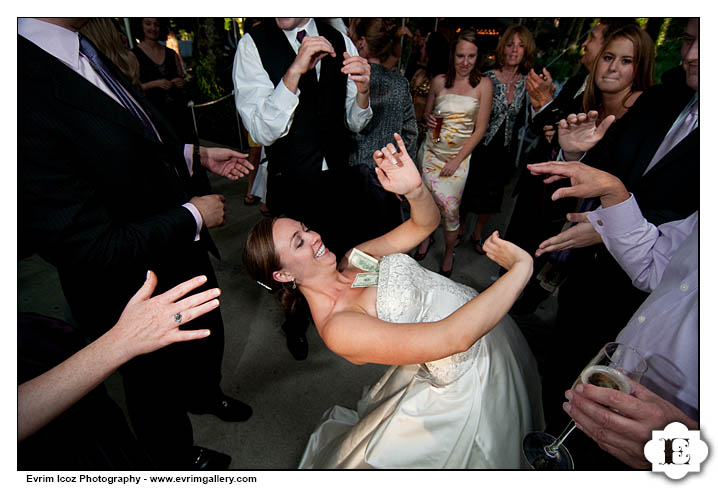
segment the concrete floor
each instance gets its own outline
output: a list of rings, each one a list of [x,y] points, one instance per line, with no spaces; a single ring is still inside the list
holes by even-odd
[[[213,262],[222,289],[221,306],[226,334],[222,387],[225,393],[243,400],[253,407],[254,415],[245,423],[225,423],[210,415],[191,415],[196,443],[232,455],[231,469],[260,470],[294,469],[297,465],[307,440],[324,411],[336,404],[354,408],[364,386],[373,384],[387,367],[379,365],[353,365],[327,350],[313,327],[308,330],[309,356],[306,361],[296,362],[288,351],[280,327],[284,317],[273,297],[249,278],[241,262],[241,252],[249,229],[261,216],[257,206],[245,206],[242,201],[247,189],[247,180],[232,182],[211,175],[214,191],[227,197],[227,224],[210,231],[224,259]],[[18,263],[18,311],[31,311],[66,319],[68,311],[53,267],[34,255]],[[498,266],[485,257],[477,255],[466,239],[457,249],[453,279],[481,291],[498,276]],[[540,340],[541,331],[550,326],[555,310],[555,299],[551,297],[541,305],[534,316],[522,326],[529,342]],[[485,230],[485,237],[494,230],[505,231],[514,203],[510,196],[513,183],[507,187],[502,213],[492,216]],[[443,253],[443,234],[438,229],[435,244],[422,265],[437,272]],[[111,394],[123,406],[123,396],[118,373],[106,381]],[[474,216],[469,223],[473,228]]]

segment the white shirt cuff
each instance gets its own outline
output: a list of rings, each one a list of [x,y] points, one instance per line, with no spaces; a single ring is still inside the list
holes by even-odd
[[[545,104],[540,108],[538,110],[534,110],[533,106],[531,106],[531,110],[533,115],[536,116],[534,115],[538,114],[544,110],[553,100],[551,100]]]
[[[188,172],[189,170],[190,177],[193,176],[193,156],[194,144],[185,144],[184,147],[184,152],[183,150],[185,160],[188,167]]]
[[[200,232],[203,225],[203,221],[202,217],[200,213],[194,204],[188,202],[182,205],[191,212],[195,220],[197,225],[196,230],[196,235],[194,241],[200,240]]]
[[[358,104],[355,97],[353,103],[349,106],[350,108],[346,116],[347,127],[354,133],[358,133],[362,131],[373,117],[373,112],[371,108],[371,103],[368,104],[367,108],[361,108]]]
[[[297,94],[294,93],[287,88],[282,79],[281,79],[272,96],[273,102],[279,107],[292,107],[292,113],[299,103],[299,96],[301,92],[299,88],[297,88]]]

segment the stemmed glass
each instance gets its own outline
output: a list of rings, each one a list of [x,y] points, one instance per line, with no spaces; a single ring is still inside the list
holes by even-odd
[[[638,383],[647,369],[647,365],[641,353],[629,346],[619,343],[613,342],[605,345],[598,354],[589,362],[573,385],[572,390],[579,382],[609,388],[631,394],[632,389],[627,377]],[[575,467],[570,453],[563,443],[576,426],[575,422],[572,420],[559,436],[555,437],[543,432],[531,432],[524,437],[523,444],[524,455],[532,468],[539,470],[569,470]]]

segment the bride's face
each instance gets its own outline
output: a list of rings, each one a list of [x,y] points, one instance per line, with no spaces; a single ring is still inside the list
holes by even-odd
[[[276,220],[273,226],[273,239],[275,250],[280,259],[282,270],[273,273],[276,281],[283,282],[291,281],[292,276],[299,284],[306,277],[312,275],[312,270],[318,266],[336,268],[336,256],[325,247],[319,234],[307,228],[304,224],[289,218],[281,218]]]

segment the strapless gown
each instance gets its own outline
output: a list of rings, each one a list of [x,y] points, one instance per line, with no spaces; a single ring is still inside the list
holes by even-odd
[[[329,408],[310,438],[298,468],[362,468],[405,469],[474,468],[499,469],[526,468],[521,450],[522,438],[527,432],[544,429],[539,376],[532,353],[512,319],[507,316],[491,331],[466,351],[436,361],[420,364],[390,367],[374,386],[367,387],[355,410],[340,406]],[[376,303],[378,318],[392,323],[431,322],[444,318],[477,295],[476,291],[424,268],[406,254],[392,254],[381,259]]]
[[[431,192],[440,210],[445,228],[449,231],[456,231],[460,225],[459,209],[470,165],[470,155],[463,159],[453,176],[439,176],[447,161],[457,155],[474,131],[474,120],[479,107],[479,101],[474,97],[455,94],[444,94],[437,97],[435,103],[435,110],[441,111],[443,115],[443,121],[440,131],[440,142],[433,142],[433,130],[428,129],[417,159],[421,164],[423,180]]]

